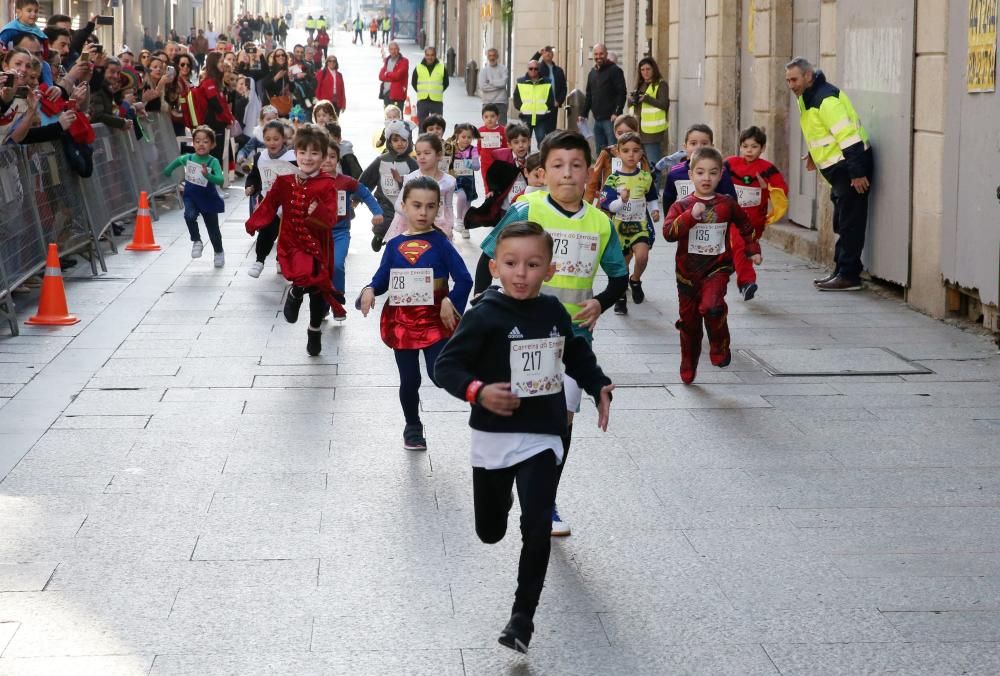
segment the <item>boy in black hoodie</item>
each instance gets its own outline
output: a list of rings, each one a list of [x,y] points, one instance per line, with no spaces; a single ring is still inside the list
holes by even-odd
[[[567,434],[566,402],[562,387],[563,369],[598,401],[598,425],[606,432],[613,386],[601,369],[587,341],[574,335],[571,318],[557,297],[540,294],[541,284],[555,274],[552,237],[537,223],[523,221],[508,224],[498,236],[495,258],[489,262],[491,274],[500,279],[503,289],[488,288],[466,313],[435,364],[437,382],[449,392],[473,405],[470,416],[476,534],[486,543],[498,543],[506,533],[508,513],[513,505],[512,488],[516,480],[521,510],[522,547],[512,616],[498,639],[501,644],[524,653],[532,637],[534,615],[543,586],[550,552],[551,512],[558,484],[558,468],[564,458],[561,436]]]

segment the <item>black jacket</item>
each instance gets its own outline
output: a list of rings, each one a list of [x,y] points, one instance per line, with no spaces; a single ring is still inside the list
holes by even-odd
[[[553,84],[555,102],[557,106],[562,106],[565,102],[567,94],[567,83],[565,73],[563,69],[554,63],[551,70],[553,74],[551,80]],[[536,52],[530,59],[539,62],[539,72],[541,77],[546,80],[550,80],[550,68],[548,64],[541,59],[541,52]]]
[[[836,175],[846,168],[850,178],[871,177],[873,168],[873,159],[870,147],[866,149],[863,141],[854,144],[842,150],[845,160],[820,171],[831,184],[836,180]],[[820,70],[815,70],[813,84],[802,93],[803,103],[807,109],[820,107],[824,99],[831,97],[836,98],[840,96],[841,90],[827,81],[824,73]]]
[[[607,61],[601,69],[592,68],[588,74],[585,104],[580,116],[585,117],[592,112],[596,120],[608,120],[613,115],[621,115],[624,111],[627,95],[627,87],[624,74],[620,67]]]
[[[473,301],[471,308],[464,314],[455,333],[441,352],[435,365],[435,378],[440,386],[464,401],[466,390],[473,380],[481,380],[486,384],[511,381],[510,344],[512,340],[545,338],[560,336],[565,338],[563,357],[566,374],[574,378],[589,395],[599,399],[601,389],[612,382],[602,371],[588,342],[573,333],[571,318],[558,299],[544,294],[530,300],[515,300],[492,288]],[[490,432],[515,432],[563,435],[567,430],[566,404],[564,391],[553,394],[522,398],[519,406],[510,417],[499,416],[478,405],[472,406],[469,425],[474,429]]]

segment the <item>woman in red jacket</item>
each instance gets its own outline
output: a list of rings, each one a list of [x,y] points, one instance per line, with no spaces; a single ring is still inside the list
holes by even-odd
[[[338,117],[342,114],[346,107],[346,95],[343,77],[339,70],[338,61],[336,56],[331,55],[326,58],[325,67],[316,74],[316,100],[327,100],[333,103]]]

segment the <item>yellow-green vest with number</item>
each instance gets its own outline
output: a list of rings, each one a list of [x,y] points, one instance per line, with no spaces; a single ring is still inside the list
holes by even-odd
[[[433,71],[429,71],[425,63],[422,61],[416,66],[417,80],[417,100],[423,100],[428,99],[434,102],[442,102],[443,100],[445,69],[443,64],[439,61],[435,66]]]
[[[843,150],[862,141],[866,150],[869,146],[869,139],[852,104],[846,94],[840,91],[838,96],[828,96],[823,99],[818,107],[807,108],[801,95],[797,100],[800,113],[800,124],[810,156],[818,169],[825,170],[844,160]]]
[[[647,102],[640,103],[640,129],[642,133],[649,134],[656,134],[664,132],[669,128],[669,124],[666,110],[652,105]],[[649,85],[644,93],[651,98],[657,97],[659,83]]]
[[[559,231],[565,231],[597,234],[599,238],[593,269],[589,271],[589,277],[563,273],[558,270],[551,280],[543,283],[542,292],[558,297],[572,318],[580,312],[582,304],[593,298],[593,280],[600,268],[600,262],[611,236],[612,226],[606,214],[591,205],[584,203],[585,212],[582,217],[570,218],[558,213],[545,198],[548,193],[544,191],[535,191],[525,200],[528,204],[527,220],[537,223],[552,234]],[[554,239],[560,239],[554,234]]]
[[[520,114],[531,116],[531,125],[536,126],[537,115],[544,115],[550,112],[548,108],[547,103],[551,87],[551,83],[545,82],[531,83],[533,82],[520,82],[516,85],[521,98]]]

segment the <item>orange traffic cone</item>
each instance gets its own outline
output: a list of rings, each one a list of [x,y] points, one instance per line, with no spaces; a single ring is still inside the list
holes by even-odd
[[[37,314],[26,320],[26,324],[46,326],[64,326],[76,324],[80,321],[77,317],[69,314],[61,270],[58,249],[56,243],[50,243],[48,249],[45,274],[42,282],[39,306]]]
[[[136,251],[157,251],[161,249],[159,245],[155,243],[150,215],[147,193],[144,191],[140,193],[139,204],[136,217],[133,237],[133,241],[125,247],[127,250]]]
[[[417,115],[413,114],[411,103],[409,97],[407,97],[404,108],[404,118],[409,118],[411,122],[415,124],[419,124],[419,120]]]

